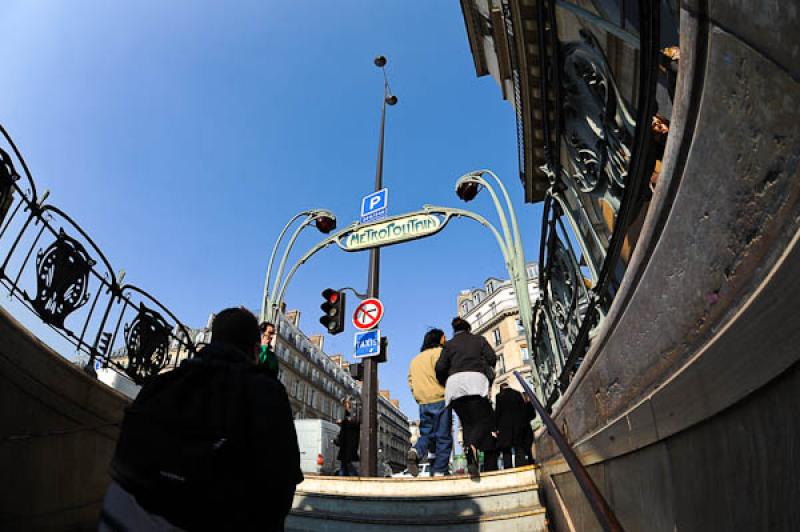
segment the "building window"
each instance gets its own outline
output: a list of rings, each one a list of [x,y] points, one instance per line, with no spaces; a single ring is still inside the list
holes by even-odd
[[[526,362],[530,360],[530,356],[528,348],[525,347],[520,349],[521,357],[523,362]]]
[[[496,329],[493,330],[494,344],[496,346],[500,346],[502,343],[502,339],[500,331],[497,327]]]
[[[498,356],[498,374],[504,374],[505,372],[505,364],[504,357],[505,356],[502,355]]]
[[[522,334],[524,333],[524,329],[523,324],[521,319],[517,319],[516,322],[517,330],[518,334]]]

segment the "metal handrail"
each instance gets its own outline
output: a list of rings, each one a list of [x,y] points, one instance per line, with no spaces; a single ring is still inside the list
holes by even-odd
[[[538,399],[528,383],[524,380],[519,371],[514,369],[513,373],[520,383],[525,393],[533,405],[537,413],[541,418],[548,432],[555,442],[573,474],[589,504],[603,529],[607,532],[625,532],[613,511],[592,479],[585,467],[581,462],[570,445],[549,414]]]

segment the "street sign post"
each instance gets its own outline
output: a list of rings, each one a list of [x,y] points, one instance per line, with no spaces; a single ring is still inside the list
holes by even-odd
[[[364,332],[356,333],[354,338],[355,358],[366,358],[380,355],[381,336],[379,329],[374,329]]]
[[[360,223],[367,223],[379,220],[386,217],[388,206],[388,188],[383,188],[364,197],[361,202]]]
[[[360,330],[368,330],[376,327],[382,318],[384,311],[384,307],[381,301],[376,298],[368,298],[361,302],[355,310],[353,316],[353,325]]]

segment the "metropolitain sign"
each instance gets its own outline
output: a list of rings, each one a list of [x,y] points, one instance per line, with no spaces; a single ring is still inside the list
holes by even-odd
[[[355,227],[350,231],[337,237],[337,244],[345,251],[357,251],[396,244],[430,236],[439,232],[446,224],[448,218],[442,219],[434,214],[426,213],[414,213],[392,218],[375,223]]]

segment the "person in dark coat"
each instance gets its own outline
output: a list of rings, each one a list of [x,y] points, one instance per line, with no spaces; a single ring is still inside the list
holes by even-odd
[[[497,446],[503,457],[504,469],[512,468],[512,448],[514,451],[515,467],[520,467],[532,463],[531,450],[533,442],[533,433],[530,422],[535,418],[535,411],[532,404],[526,400],[521,393],[513,389],[508,384],[504,383],[500,385],[500,390],[495,399],[495,415],[497,431]]]
[[[212,322],[212,342],[176,369],[154,376],[142,389],[134,402],[126,411],[111,469],[112,482],[107,492],[99,525],[99,531],[135,530],[144,532],[168,530],[207,531],[282,531],[298,483],[302,482],[299,448],[288,397],[282,384],[257,362],[260,340],[259,323],[253,314],[242,308],[229,308],[218,313]]]
[[[352,403],[349,397],[343,400],[344,413],[342,419],[337,420],[340,430],[336,443],[339,447],[337,458],[340,462],[340,468],[338,472],[338,476],[358,476],[358,472],[353,462],[359,461],[360,422],[360,417],[352,410]]]
[[[469,474],[473,477],[479,476],[478,450],[484,452],[484,471],[493,471],[497,469],[497,457],[494,420],[495,418],[489,398],[490,379],[497,361],[496,355],[486,339],[482,336],[472,334],[470,323],[457,316],[452,322],[454,334],[452,339],[445,343],[435,368],[438,381],[445,386],[445,403],[453,408],[459,418],[462,427],[464,447]]]

